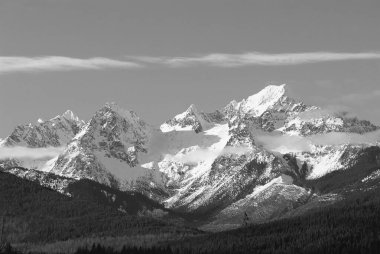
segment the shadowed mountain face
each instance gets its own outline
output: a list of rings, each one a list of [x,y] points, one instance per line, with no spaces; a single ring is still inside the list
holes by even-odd
[[[122,213],[147,215],[175,219],[179,223],[185,223],[178,214],[191,215],[203,229],[216,230],[240,227],[241,217],[246,213],[252,223],[264,222],[301,213],[309,208],[336,202],[350,195],[349,188],[366,179],[376,178],[380,163],[378,127],[369,122],[307,104],[287,96],[285,85],[271,86],[239,102],[233,100],[223,108],[210,113],[203,112],[193,105],[183,112],[166,121],[159,127],[154,127],[141,120],[135,112],[122,109],[113,103],[108,103],[96,112],[88,122],[82,122],[71,111],[46,121],[41,120],[36,124],[16,128],[14,132],[0,143],[0,149],[48,147],[62,147],[63,152],[47,159],[35,159],[22,156],[1,159],[0,164],[5,168],[9,166],[23,166],[29,170],[12,169],[7,172],[26,179],[37,181],[42,185],[76,198],[81,197],[112,207]]]
[[[57,240],[64,240],[82,237],[92,237],[106,235],[111,235],[166,234],[181,232],[185,234],[197,233],[197,231],[183,226],[176,226],[163,220],[169,213],[158,204],[153,201],[135,194],[106,192],[107,188],[94,183],[86,182],[79,187],[75,184],[67,188],[73,193],[72,197],[60,194],[50,189],[41,186],[37,183],[26,180],[7,173],[0,172],[0,203],[5,205],[0,205],[0,213],[4,222],[2,226],[4,239],[11,242],[51,242]],[[98,190],[105,191],[100,195],[92,195]],[[121,207],[117,209],[115,205],[120,203]],[[126,207],[121,206],[124,202]],[[101,197],[106,197],[106,201]]]
[[[174,212],[171,210],[166,208],[161,204],[154,200],[153,200],[138,192],[126,191],[121,191],[98,183],[87,179],[83,179],[78,181],[73,182],[68,185],[65,192],[73,198],[85,200],[106,206],[112,207],[113,209],[128,215],[151,218],[165,221],[179,226],[182,225],[191,225],[189,218],[185,215]]]

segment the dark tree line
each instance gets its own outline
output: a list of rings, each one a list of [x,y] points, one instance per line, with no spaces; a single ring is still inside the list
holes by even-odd
[[[111,236],[146,234],[185,233],[191,233],[196,231],[186,227],[179,227],[161,220],[122,213],[113,207],[108,206],[101,203],[86,199],[67,197],[52,190],[41,186],[33,182],[22,179],[7,173],[0,173],[0,214],[6,214],[4,226],[2,222],[2,226],[4,233],[4,241],[15,242],[48,242],[71,239],[82,237]]]
[[[196,236],[186,241],[171,243],[172,249],[181,253],[325,253],[329,254],[344,253],[380,253],[380,186],[370,191],[354,193],[351,197],[328,208],[324,208],[299,217],[285,219],[268,223],[249,226],[235,230],[202,236]]]
[[[349,199],[339,202],[331,207],[318,210],[302,216],[268,223],[248,226],[239,229],[218,233],[195,236],[179,241],[166,242],[152,247],[141,248],[133,247],[125,247],[121,250],[115,250],[98,245],[88,249],[78,249],[77,254],[86,253],[120,254],[125,253],[161,253],[186,254],[219,253],[223,254],[248,253],[272,253],[291,254],[296,253],[317,254],[321,253],[332,254],[361,253],[365,254],[380,253],[380,186],[367,192],[355,193]]]
[[[121,250],[115,250],[109,247],[104,247],[99,244],[97,245],[94,244],[91,248],[80,248],[74,253],[77,254],[174,254],[172,250],[169,246],[164,247],[156,246],[146,248],[138,247],[128,247],[124,246]]]

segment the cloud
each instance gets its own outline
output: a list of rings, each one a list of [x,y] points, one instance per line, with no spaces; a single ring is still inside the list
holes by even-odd
[[[19,147],[0,147],[0,159],[10,159],[8,158],[17,159],[21,159],[25,158],[30,159],[46,159],[53,158],[57,156],[63,152],[64,148],[62,147],[57,147],[37,148],[33,148],[23,147],[17,146]]]
[[[307,64],[325,62],[351,60],[375,60],[380,59],[380,52],[345,53],[329,52],[282,53],[278,54],[271,54],[256,52],[251,52],[240,54],[231,54],[219,53],[202,55],[198,55],[191,57],[163,57],[141,56],[126,56],[124,60],[100,57],[86,58],[86,59],[61,56],[46,56],[34,57],[12,56],[0,56],[0,73],[21,72],[63,71],[78,70],[85,70],[120,69],[134,69],[148,65],[157,65],[171,67],[188,67],[202,65],[202,66],[225,67],[238,67],[259,65],[266,66],[281,66]]]
[[[313,146],[324,145],[338,145],[349,144],[353,145],[358,144],[374,144],[380,140],[380,130],[378,130],[373,132],[369,132],[364,134],[348,133],[334,132],[323,134],[313,135],[305,137],[275,134],[271,135],[265,135],[257,136],[256,139],[257,143],[261,145],[265,148],[271,151],[276,152],[284,153],[293,152],[312,151]]]
[[[275,152],[285,153],[292,152],[311,151],[311,142],[307,139],[303,137],[298,136],[282,135],[260,135],[262,136],[257,136],[256,139],[257,144],[261,145],[266,149]]]
[[[234,154],[241,155],[251,150],[249,149],[251,148],[244,146],[239,146],[235,147],[227,146],[222,149],[216,149],[216,150],[204,148],[198,148],[194,150],[190,151],[186,153],[180,153],[174,156],[168,156],[167,159],[179,162],[179,163],[188,164],[194,164],[204,161],[210,160],[210,158],[215,158],[218,156],[223,155]]]
[[[350,107],[341,105],[327,105],[323,108],[318,108],[311,110],[305,111],[298,114],[298,117],[303,121],[310,121],[314,119],[325,118],[331,117],[332,116],[348,118],[353,118],[358,117],[358,115],[352,112]]]
[[[19,72],[29,72],[52,71],[86,70],[97,70],[113,68],[124,69],[132,69],[142,67],[142,65],[138,63],[127,61],[122,61],[113,59],[97,57],[84,59],[59,56],[27,57],[0,57],[0,73]]]
[[[307,64],[325,62],[351,60],[363,60],[380,59],[380,52],[345,53],[329,52],[315,52],[293,53],[270,54],[257,52],[248,52],[250,53],[236,54],[227,54],[219,53],[195,56],[193,57],[161,57],[139,56],[127,56],[127,58],[132,60],[150,64],[155,64],[166,65],[172,67],[184,67],[196,65],[205,65],[219,67],[235,67],[256,65],[271,66],[297,65],[302,64]]]

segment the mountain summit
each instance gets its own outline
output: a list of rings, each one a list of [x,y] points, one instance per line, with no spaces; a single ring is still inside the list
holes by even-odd
[[[195,105],[192,103],[186,111],[182,113],[177,115],[160,126],[161,132],[178,131],[194,130],[197,133],[202,131],[206,129],[211,126],[211,121],[207,115],[203,112],[199,112]]]
[[[246,114],[249,114],[255,117],[261,116],[263,113],[275,105],[279,100],[285,96],[285,84],[277,86],[275,85],[270,85],[261,90],[260,92],[249,97],[236,104],[236,108],[239,108],[240,111]]]
[[[46,147],[50,146],[57,147],[66,145],[79,131],[84,125],[84,121],[81,121],[72,111],[68,110],[62,114],[50,119],[46,121],[39,119],[36,124],[21,125],[16,127],[9,137],[7,137],[0,143],[4,146],[15,146],[40,147]]]

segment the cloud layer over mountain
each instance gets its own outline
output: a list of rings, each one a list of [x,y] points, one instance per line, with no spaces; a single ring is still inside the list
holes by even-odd
[[[366,133],[364,134],[349,133],[337,132],[332,132],[324,134],[313,135],[305,137],[300,136],[282,135],[278,134],[268,135],[261,135],[256,137],[256,141],[265,148],[272,151],[277,152],[285,153],[286,152],[293,152],[312,151],[312,146],[321,145],[334,145],[353,144],[351,145],[360,144],[374,144],[380,141],[380,130]]]
[[[62,152],[64,148],[62,147],[57,147],[35,148],[31,148],[25,147],[18,146],[14,147],[0,147],[0,159],[5,159],[9,158],[16,159],[20,158],[35,159],[45,159],[52,158],[57,156]]]

